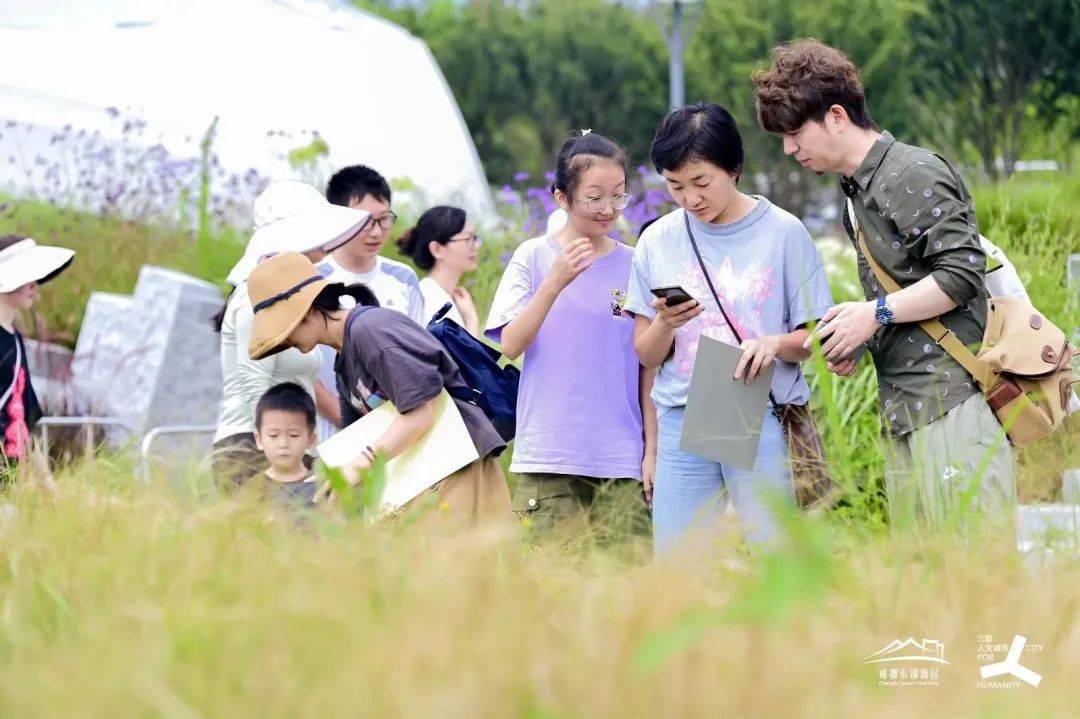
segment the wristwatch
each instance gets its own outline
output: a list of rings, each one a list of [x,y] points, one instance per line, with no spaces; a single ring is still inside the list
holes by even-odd
[[[894,316],[893,312],[889,307],[886,301],[886,296],[879,296],[877,300],[875,312],[875,318],[877,322],[883,326],[888,326],[894,323]]]

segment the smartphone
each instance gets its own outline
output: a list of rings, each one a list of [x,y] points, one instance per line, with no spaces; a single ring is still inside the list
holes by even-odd
[[[680,286],[675,285],[673,286],[652,288],[651,293],[656,297],[665,299],[668,307],[671,307],[688,302],[694,299],[689,293]]]

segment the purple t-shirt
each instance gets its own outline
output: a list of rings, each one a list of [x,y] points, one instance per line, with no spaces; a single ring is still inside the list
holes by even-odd
[[[533,342],[525,350],[517,407],[517,431],[511,468],[512,472],[569,474],[600,478],[641,478],[643,434],[639,392],[639,363],[632,346],[634,320],[622,312],[621,305],[627,289],[633,254],[633,249],[617,242],[614,249],[596,261],[559,294]],[[484,333],[494,341],[501,342],[501,329],[519,315],[547,274],[561,249],[550,234],[523,242],[512,256],[497,290]]]

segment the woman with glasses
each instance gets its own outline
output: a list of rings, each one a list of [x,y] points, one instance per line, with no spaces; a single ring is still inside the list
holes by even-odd
[[[482,241],[478,236],[474,224],[468,221],[465,211],[457,207],[439,206],[426,210],[414,227],[406,231],[398,240],[398,246],[402,253],[411,258],[418,268],[429,273],[419,283],[424,302],[424,326],[449,302],[452,307],[446,316],[475,336],[480,337],[480,319],[471,295],[461,282],[464,273],[476,271],[478,264],[478,251]]]
[[[511,471],[520,474],[513,502],[515,511],[539,531],[549,530],[567,520],[588,520],[601,496],[607,495],[630,511],[618,513],[623,528],[644,532],[649,528],[641,481],[652,482],[642,466],[653,467],[645,456],[655,448],[655,423],[642,420],[652,414],[647,389],[642,393],[642,371],[633,349],[633,321],[621,309],[630,274],[633,251],[608,235],[631,197],[626,193],[625,152],[609,139],[587,131],[566,141],[558,156],[552,193],[569,218],[561,229],[524,242],[516,250],[500,282],[485,331],[511,360],[525,354],[517,406],[517,432]]]

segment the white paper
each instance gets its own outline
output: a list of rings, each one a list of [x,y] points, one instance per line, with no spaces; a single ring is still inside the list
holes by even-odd
[[[431,429],[410,448],[387,463],[387,482],[379,507],[384,513],[397,509],[443,479],[480,458],[459,410],[447,392],[443,390],[435,399],[435,419]],[[338,468],[357,460],[366,446],[373,445],[400,415],[390,402],[386,402],[318,446],[319,458],[330,467]]]

